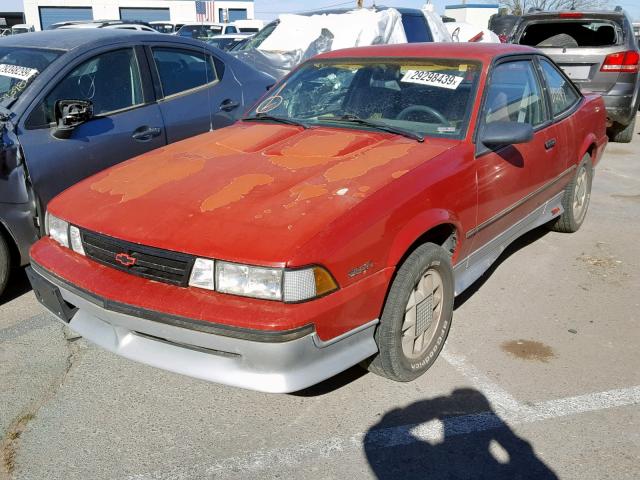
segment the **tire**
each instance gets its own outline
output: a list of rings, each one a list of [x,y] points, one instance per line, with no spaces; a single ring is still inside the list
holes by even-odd
[[[8,282],[11,266],[10,258],[10,254],[8,246],[1,232],[0,235],[0,296],[2,296]]]
[[[576,173],[571,181],[565,188],[562,200],[562,204],[564,211],[556,220],[551,223],[551,230],[564,233],[572,233],[577,231],[582,225],[588,209],[590,199],[593,174],[593,169],[590,156],[587,154],[579,165],[577,169]]]
[[[435,361],[443,347],[450,329],[453,311],[454,293],[454,278],[449,255],[442,247],[431,243],[425,243],[412,252],[399,269],[391,286],[375,336],[379,351],[368,363],[367,368],[374,373],[399,382],[411,381],[425,373]],[[429,308],[433,316],[428,318]],[[404,320],[412,316],[416,320]],[[421,292],[431,292],[430,296]]]
[[[612,142],[621,143],[629,143],[632,141],[635,130],[636,116],[634,115],[633,119],[629,125],[613,132],[612,139],[611,137]]]

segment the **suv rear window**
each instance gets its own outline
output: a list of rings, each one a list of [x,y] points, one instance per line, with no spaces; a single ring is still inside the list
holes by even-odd
[[[526,26],[520,38],[519,44],[538,47],[578,48],[583,47],[600,47],[611,46],[619,44],[618,26],[614,21],[602,20],[570,20],[536,21]]]

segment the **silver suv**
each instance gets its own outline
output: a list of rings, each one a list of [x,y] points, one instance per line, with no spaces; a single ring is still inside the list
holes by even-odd
[[[534,11],[523,16],[513,34],[510,42],[537,47],[552,58],[582,90],[596,92],[602,94],[608,112],[608,134],[612,141],[627,143],[633,138],[636,115],[639,106],[640,76],[639,72],[640,54],[630,19],[620,7],[616,7],[615,11],[570,11],[550,12]]]

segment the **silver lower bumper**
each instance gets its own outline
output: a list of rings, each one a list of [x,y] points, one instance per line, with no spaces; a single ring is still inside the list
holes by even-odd
[[[278,342],[261,342],[213,334],[162,323],[108,310],[77,294],[39,269],[34,267],[35,272],[59,289],[62,298],[78,309],[68,324],[70,328],[88,340],[105,349],[132,360],[188,376],[219,383],[263,392],[282,393],[294,392],[316,384],[352,366],[376,353],[377,349],[373,334],[378,319],[327,342],[320,341],[315,332],[294,340]]]

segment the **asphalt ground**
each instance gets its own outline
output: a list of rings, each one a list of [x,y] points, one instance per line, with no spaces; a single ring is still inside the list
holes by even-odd
[[[428,374],[409,384],[397,384],[355,368],[315,387],[293,395],[270,395],[207,383],[137,364],[107,353],[68,332],[38,305],[23,273],[18,273],[8,294],[0,300],[0,478],[21,479],[305,479],[404,479],[485,478],[640,479],[640,178],[640,133],[631,144],[611,144],[596,172],[589,213],[580,232],[560,235],[539,228],[516,241],[491,270],[457,301],[452,329],[443,354]]]

